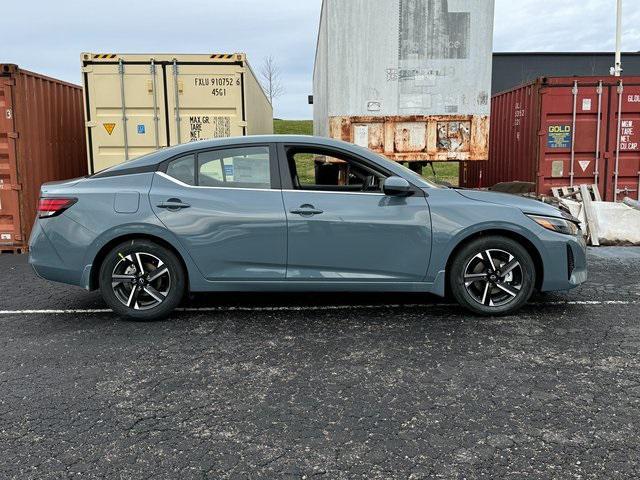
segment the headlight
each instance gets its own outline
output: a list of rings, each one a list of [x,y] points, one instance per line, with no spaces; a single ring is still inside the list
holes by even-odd
[[[577,235],[579,231],[579,225],[569,220],[561,218],[532,215],[527,215],[527,216],[546,229],[560,233],[570,235]]]

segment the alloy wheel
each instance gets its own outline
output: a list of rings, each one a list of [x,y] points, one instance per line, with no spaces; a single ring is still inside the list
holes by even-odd
[[[464,271],[464,284],[467,292],[475,302],[488,307],[498,307],[506,305],[514,301],[518,296],[523,286],[524,274],[520,262],[510,253],[504,250],[496,249],[486,249],[476,254],[467,264]]]
[[[118,300],[126,307],[136,310],[148,310],[158,306],[165,300],[171,288],[171,275],[169,269],[161,259],[149,253],[143,252],[136,252],[125,255],[119,253],[120,259],[113,269],[111,277],[111,284],[113,292]]]

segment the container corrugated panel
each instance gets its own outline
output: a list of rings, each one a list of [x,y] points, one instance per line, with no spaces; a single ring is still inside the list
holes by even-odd
[[[273,113],[272,106],[261,87],[244,54],[105,54],[83,53],[81,57],[86,104],[85,109],[87,132],[89,170],[93,172],[130,160],[163,147],[206,139],[253,134],[268,134],[273,132]]]
[[[460,185],[468,187],[488,187],[500,182],[513,181],[534,182],[536,194],[550,194],[553,187],[587,184],[597,184],[603,198],[610,201],[618,200],[625,195],[637,198],[640,175],[640,77],[564,77],[541,79],[495,96],[492,100],[492,121],[488,162],[465,166],[460,172]],[[618,122],[618,104],[622,113]]]
[[[509,91],[501,95],[494,96],[491,103],[492,113],[489,140],[489,162],[469,162],[461,165],[459,184],[463,186],[472,186],[476,188],[490,186],[503,181],[509,181],[515,178],[522,179],[531,179],[535,178],[536,167],[535,156],[528,153],[536,151],[538,136],[536,128],[532,127],[538,120],[537,100],[539,84],[529,84],[521,88]],[[519,161],[511,161],[517,157]]]
[[[607,182],[606,187],[609,197],[616,201],[628,196],[640,200],[640,77],[624,80],[621,88],[614,92],[614,87],[610,87],[611,109],[607,151],[607,169],[604,173]]]
[[[41,184],[50,181],[68,179],[86,175],[86,146],[83,121],[83,103],[81,87],[21,69],[15,65],[0,63],[0,250],[22,250],[26,248],[35,217]]]
[[[488,124],[490,91],[494,1],[470,0],[323,0],[314,72],[314,133],[368,146],[394,160],[410,161],[487,160]]]

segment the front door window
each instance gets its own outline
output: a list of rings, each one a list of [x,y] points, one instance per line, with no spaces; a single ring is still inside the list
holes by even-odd
[[[328,150],[309,148],[292,148],[287,149],[287,156],[293,189],[301,190],[347,192],[381,193],[385,175],[356,159],[345,154]]]

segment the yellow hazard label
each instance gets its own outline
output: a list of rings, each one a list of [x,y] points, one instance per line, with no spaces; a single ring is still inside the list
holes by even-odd
[[[116,124],[114,123],[103,123],[103,125],[108,134],[111,135],[114,130]]]

